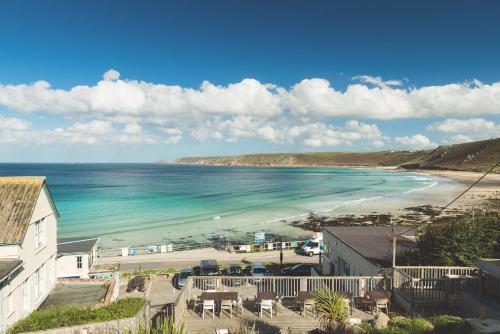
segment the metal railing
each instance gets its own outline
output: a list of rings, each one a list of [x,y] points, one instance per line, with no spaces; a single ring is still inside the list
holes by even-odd
[[[410,276],[410,277],[422,279],[439,279],[445,277],[445,275],[472,275],[477,268],[473,267],[463,267],[441,266],[399,266],[394,268]]]
[[[419,305],[432,304],[437,304],[441,303],[446,304],[450,302],[450,296],[459,294],[460,291],[468,291],[477,290],[478,280],[477,273],[477,269],[473,267],[432,267],[428,266],[422,267],[412,266],[414,267],[397,267],[393,268],[393,287],[396,294],[408,303],[410,310]]]

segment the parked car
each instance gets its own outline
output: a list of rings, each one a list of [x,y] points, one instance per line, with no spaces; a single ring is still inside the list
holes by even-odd
[[[311,257],[315,255],[320,255],[318,254],[323,253],[323,234],[318,232],[317,236],[311,239],[305,241],[303,245],[299,248],[297,249],[297,253],[300,254],[306,255]]]
[[[282,275],[287,276],[311,276],[312,271],[311,271],[314,267],[318,272],[319,266],[318,264],[305,263],[307,264],[298,264],[293,266],[287,267],[282,270]]]
[[[269,273],[266,267],[263,263],[260,262],[256,262],[252,264],[250,273],[253,278],[253,282],[257,282],[256,283],[263,281],[261,279],[257,279],[264,277],[269,276]]]
[[[245,276],[245,272],[242,267],[238,264],[230,264],[227,269],[226,272],[226,276],[228,276],[232,277],[232,278],[227,281],[229,282],[222,282],[225,284],[231,286],[239,286],[243,284],[244,284],[244,279],[238,279],[233,277],[239,277]]]
[[[186,267],[181,270],[177,277],[177,287],[180,289],[184,286],[186,281],[188,277],[193,275],[193,268],[191,267]]]
[[[239,264],[230,264],[228,267],[227,272],[227,276],[244,276],[244,271]]]
[[[220,271],[216,260],[202,260],[200,263],[200,276],[216,276],[220,275]]]
[[[216,289],[217,283],[216,276],[220,276],[220,271],[216,260],[201,260],[199,268],[199,272],[200,276],[205,276],[204,278],[194,283],[199,288],[203,290],[212,290]]]

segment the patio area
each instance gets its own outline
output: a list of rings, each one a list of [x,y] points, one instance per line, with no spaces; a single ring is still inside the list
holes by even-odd
[[[265,311],[261,319],[255,301],[248,301],[244,303],[243,315],[239,309],[230,317],[229,312],[225,311],[221,314],[217,311],[214,318],[207,312],[203,320],[200,310],[188,309],[184,314],[182,319],[189,333],[215,333],[216,330],[223,329],[233,330],[238,329],[242,326],[249,327],[255,326],[255,329],[263,333],[273,333],[283,329],[289,329],[294,333],[304,333],[318,328],[320,324],[319,319],[314,317],[309,313],[304,317],[298,309],[293,305],[293,301],[284,301],[283,305],[277,304],[276,312],[271,319],[269,313]],[[362,321],[370,321],[374,316],[370,313],[353,308],[350,319],[358,319]]]
[[[256,279],[249,277],[190,277],[174,304],[174,319],[177,324],[184,323],[190,333],[213,333],[218,329],[236,330],[242,327],[254,327],[264,333],[272,333],[284,328],[296,333],[304,333],[319,327],[319,320],[314,313],[314,304],[313,291],[324,288],[331,291],[336,291],[345,298],[350,311],[349,320],[354,323],[372,320],[375,316],[368,309],[360,310],[361,306],[366,306],[366,296],[383,293],[385,300],[391,286],[390,281],[383,277],[264,277]],[[261,305],[268,305],[263,311],[261,316],[260,311]],[[215,312],[208,310],[202,311],[206,308],[215,308]],[[271,316],[269,307],[272,307],[273,316]],[[304,316],[304,307],[306,311]]]

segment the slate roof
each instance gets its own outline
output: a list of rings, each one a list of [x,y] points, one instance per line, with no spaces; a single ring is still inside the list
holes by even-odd
[[[342,242],[372,263],[382,268],[392,267],[392,226],[343,226],[341,227],[326,227],[324,230],[333,235]],[[416,242],[405,237],[401,236],[397,238],[397,254],[408,249],[417,247]],[[395,229],[395,234],[400,234],[408,230],[408,227],[397,226]],[[415,231],[413,230],[406,233],[406,236],[415,237]]]
[[[58,238],[57,251],[58,255],[78,254],[83,253],[88,254],[93,248],[98,240],[98,238],[88,237],[79,237],[77,238]]]
[[[39,196],[42,189],[45,183],[45,177],[35,176],[24,176],[20,177],[0,177],[0,244],[14,244],[22,242]]]
[[[0,282],[4,281],[8,276],[10,274],[22,265],[22,261],[18,259],[0,259]]]

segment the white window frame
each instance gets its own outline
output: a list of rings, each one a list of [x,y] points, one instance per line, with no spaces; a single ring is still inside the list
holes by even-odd
[[[83,267],[83,256],[79,255],[77,256],[76,257],[76,265],[77,269],[82,269]]]
[[[45,229],[46,225],[44,219],[41,219],[35,223],[35,234],[36,250],[40,249],[44,247],[46,243],[46,238]]]

